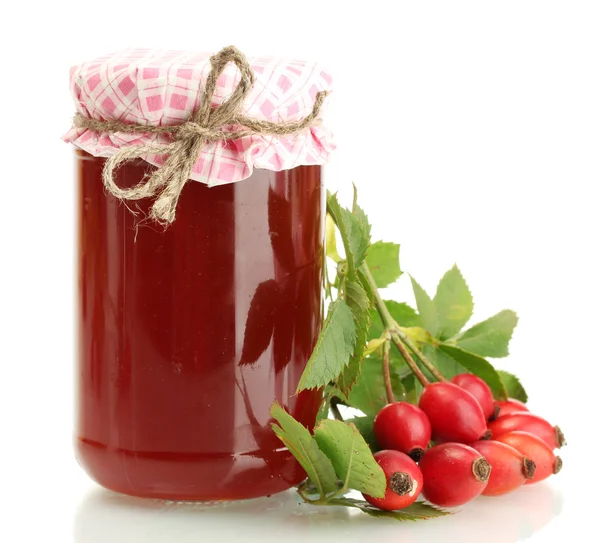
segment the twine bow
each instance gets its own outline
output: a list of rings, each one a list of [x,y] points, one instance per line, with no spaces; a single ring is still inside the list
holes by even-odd
[[[123,200],[135,200],[156,196],[149,217],[167,225],[173,222],[179,197],[184,186],[188,180],[202,148],[208,142],[231,140],[254,134],[279,135],[290,135],[298,133],[313,125],[319,113],[327,92],[323,91],[317,94],[311,113],[299,121],[277,123],[253,119],[238,112],[255,82],[255,76],[245,56],[236,47],[228,46],[210,58],[211,70],[207,79],[203,98],[197,111],[184,124],[169,126],[151,126],[125,123],[111,120],[103,121],[92,119],[76,114],[74,120],[74,126],[104,133],[137,133],[170,134],[174,142],[166,144],[152,144],[124,147],[106,161],[102,175],[105,187],[114,196]],[[153,154],[167,156],[165,163],[133,188],[125,189],[119,187],[114,180],[115,170],[126,161]],[[218,79],[229,62],[235,63],[241,75],[240,81],[229,98],[217,107],[210,107]],[[240,128],[229,131],[223,128],[232,125]]]

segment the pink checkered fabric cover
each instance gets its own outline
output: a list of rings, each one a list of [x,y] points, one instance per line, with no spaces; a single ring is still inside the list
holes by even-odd
[[[210,68],[209,53],[193,53],[177,51],[131,49],[74,66],[70,73],[70,85],[77,111],[82,115],[101,120],[113,119],[140,124],[157,125],[170,125],[183,123],[199,105]],[[255,167],[278,171],[302,165],[320,165],[325,163],[335,146],[330,132],[320,119],[320,123],[298,135],[278,137],[252,135],[230,141],[205,144],[190,178],[212,186],[239,181],[249,177]],[[256,83],[245,101],[242,113],[248,116],[277,122],[299,120],[311,112],[317,92],[331,89],[331,76],[317,63],[269,58],[248,59],[256,75]],[[92,131],[72,127],[63,139],[95,156],[109,157],[125,146],[171,142],[168,135],[146,134],[99,134]],[[231,94],[240,77],[236,67],[230,63],[219,79],[213,99],[213,105],[219,104]],[[146,156],[146,160],[155,166],[164,163],[164,156]]]

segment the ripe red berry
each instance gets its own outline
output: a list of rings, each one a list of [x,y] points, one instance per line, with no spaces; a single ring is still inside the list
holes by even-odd
[[[374,454],[374,457],[385,473],[387,484],[386,492],[384,498],[378,498],[363,494],[364,498],[370,503],[379,509],[390,510],[395,510],[404,508],[414,503],[421,492],[423,485],[423,477],[421,471],[415,462],[408,456],[401,452],[393,450],[383,450]]]
[[[492,433],[492,439],[495,439],[503,434],[514,431],[522,431],[530,433],[537,436],[545,442],[551,449],[558,448],[565,444],[564,435],[558,426],[553,426],[544,419],[538,416],[528,412],[518,412],[503,416],[489,424],[489,428]]]
[[[428,446],[431,439],[431,426],[426,414],[418,407],[412,404],[404,402],[394,402],[383,407],[374,420],[374,431],[377,442],[384,449],[397,450],[409,455],[414,461],[419,461]]]
[[[562,461],[560,457],[555,455],[553,451],[545,442],[535,435],[520,431],[514,431],[502,435],[497,438],[498,441],[511,446],[535,462],[536,468],[533,478],[527,481],[526,484],[531,484],[545,479],[551,475],[559,472],[562,467]]]
[[[510,397],[507,401],[501,401],[497,403],[499,410],[496,418],[517,412],[529,412],[528,407],[524,403]]]
[[[490,465],[478,451],[469,446],[458,443],[444,443],[427,450],[419,465],[423,475],[423,495],[429,502],[442,507],[453,507],[463,505],[481,494],[485,488],[490,474]]]
[[[491,473],[487,485],[482,494],[486,496],[496,496],[508,493],[523,485],[527,480],[531,480],[534,475],[536,466],[534,462],[512,447],[506,444],[495,441],[478,441],[470,445],[483,455],[491,467]]]
[[[451,382],[466,390],[472,394],[479,403],[483,411],[486,420],[490,420],[495,416],[496,406],[491,390],[485,381],[477,376],[472,374],[459,374],[451,379]]]
[[[426,385],[420,399],[419,406],[426,414],[431,424],[433,439],[439,442],[452,442],[469,443],[483,438],[487,438],[489,434],[487,430],[486,420],[480,405],[473,395],[457,385],[449,382],[439,382]]]

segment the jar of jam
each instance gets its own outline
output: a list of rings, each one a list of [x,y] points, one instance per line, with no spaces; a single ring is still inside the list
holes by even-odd
[[[102,179],[107,159],[130,145],[172,142],[170,134],[135,134],[73,128],[64,138],[77,146],[78,198],[78,410],[75,440],[78,461],[91,477],[106,488],[134,496],[182,500],[228,500],[270,495],[299,483],[306,474],[271,430],[269,410],[276,399],[307,427],[312,428],[321,399],[320,391],[294,392],[320,331],[322,315],[324,197],[321,168],[333,146],[329,132],[319,123],[301,132],[279,137],[261,134],[205,143],[177,203],[175,220],[166,226],[149,218],[154,199],[124,200],[107,191]],[[181,124],[199,105],[210,66],[208,55],[134,50],[80,65],[71,70],[71,87],[79,114],[88,118],[161,126]],[[329,89],[330,77],[314,64],[257,58],[249,62],[259,82],[244,99],[244,114],[264,120],[293,121],[305,116],[317,92]],[[164,156],[146,156],[122,163],[113,175],[115,184],[126,189],[141,185],[164,163]],[[213,100],[226,101],[240,77],[231,64],[219,78]]]

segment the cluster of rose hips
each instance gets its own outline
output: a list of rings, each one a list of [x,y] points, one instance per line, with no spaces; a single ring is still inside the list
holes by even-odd
[[[374,421],[374,431],[378,444],[384,449],[373,455],[386,474],[387,486],[385,497],[380,498],[364,495],[365,499],[378,508],[388,510],[402,509],[413,503],[421,493],[429,502],[442,507],[454,507],[462,505],[480,495],[495,496],[507,493],[523,485],[538,482],[558,472],[562,465],[561,459],[552,452],[564,444],[564,437],[559,428],[531,413],[523,402],[513,399],[496,403],[488,385],[476,375],[462,374],[449,381],[426,384],[418,406],[403,402],[390,403],[381,410]],[[432,438],[436,445],[428,449]]]

